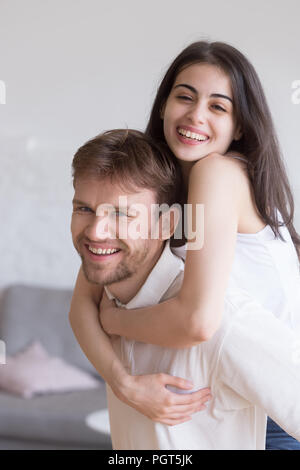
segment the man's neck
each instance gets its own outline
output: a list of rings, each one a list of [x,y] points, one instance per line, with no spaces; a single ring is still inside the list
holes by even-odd
[[[144,267],[138,270],[138,272],[132,276],[119,282],[111,284],[107,286],[110,293],[116,298],[123,304],[126,305],[130,300],[134,298],[141,288],[146,281],[150,273],[156,264],[160,257],[164,249],[164,243],[161,248],[155,254],[149,263]]]

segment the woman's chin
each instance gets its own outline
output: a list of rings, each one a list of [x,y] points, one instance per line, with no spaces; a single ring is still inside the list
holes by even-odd
[[[179,153],[173,153],[180,162],[191,163],[191,164],[196,162],[198,161],[205,156],[213,152],[206,153],[208,152],[199,152],[196,154],[188,154],[188,152],[183,153],[185,154]]]

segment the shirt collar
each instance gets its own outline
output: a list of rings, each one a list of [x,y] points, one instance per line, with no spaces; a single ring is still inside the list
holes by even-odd
[[[122,306],[129,309],[145,307],[159,303],[165,293],[178,275],[180,271],[184,270],[184,263],[179,257],[173,254],[170,248],[170,241],[168,240],[165,244],[164,249],[159,259],[148,276],[143,285],[134,297],[125,305],[121,304],[110,292],[106,285],[104,288],[109,299],[114,299],[118,306]]]

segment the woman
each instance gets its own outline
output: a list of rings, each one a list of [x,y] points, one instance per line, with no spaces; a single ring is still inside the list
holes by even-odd
[[[293,225],[293,199],[280,154],[271,117],[260,82],[253,67],[239,51],[224,43],[197,42],[186,48],[171,64],[159,88],[152,110],[146,133],[158,141],[166,142],[181,164],[188,195],[188,202],[193,206],[198,203],[205,204],[205,243],[201,250],[187,250],[184,280],[179,294],[174,298],[153,307],[128,311],[125,317],[120,309],[114,308],[106,301],[100,307],[102,326],[108,334],[123,335],[131,339],[172,347],[187,347],[210,338],[217,329],[221,321],[225,292],[229,285],[235,284],[253,294],[255,299],[292,327],[299,321],[300,301],[291,287],[299,286],[299,264],[296,251],[300,246],[300,239]],[[180,402],[165,389],[165,383],[188,388],[186,381],[166,376],[152,376],[128,377],[114,355],[97,319],[97,305],[100,295],[96,289],[92,290],[80,272],[70,314],[71,325],[86,354],[119,398],[154,420],[167,424],[177,424],[187,419],[194,410],[202,408],[206,394],[201,402]],[[94,341],[88,333],[82,312],[93,312]],[[175,403],[166,408],[168,402]]]

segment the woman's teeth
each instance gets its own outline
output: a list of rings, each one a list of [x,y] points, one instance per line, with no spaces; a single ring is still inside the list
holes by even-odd
[[[183,135],[183,136],[194,140],[203,141],[208,140],[208,137],[201,134],[199,134],[192,132],[191,131],[179,128],[178,131],[179,134]]]
[[[92,253],[100,255],[109,255],[114,253],[118,251],[120,250],[114,249],[104,249],[98,248],[100,249],[93,248],[89,246],[88,248]]]

